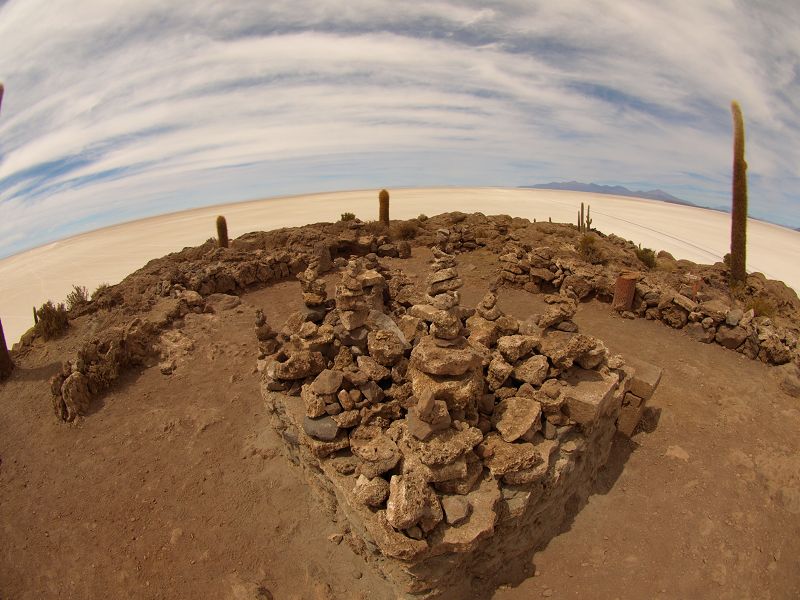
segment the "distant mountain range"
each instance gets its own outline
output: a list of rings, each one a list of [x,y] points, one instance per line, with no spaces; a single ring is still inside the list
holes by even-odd
[[[694,203],[681,199],[659,189],[643,191],[637,191],[631,190],[623,186],[613,186],[601,185],[593,183],[584,183],[576,181],[568,182],[554,182],[542,184],[523,186],[519,186],[523,188],[542,189],[563,190],[595,193],[649,199],[687,206],[698,207]]]

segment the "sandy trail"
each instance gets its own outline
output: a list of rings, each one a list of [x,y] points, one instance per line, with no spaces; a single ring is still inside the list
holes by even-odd
[[[8,343],[13,344],[32,324],[32,307],[50,299],[61,302],[74,284],[86,286],[91,293],[100,283],[116,283],[151,260],[187,246],[198,245],[216,234],[214,220],[217,214],[226,215],[230,238],[249,232],[338,220],[342,212],[352,212],[365,221],[377,217],[377,190],[362,190],[277,198],[213,206],[150,218],[101,229],[39,247],[0,261],[0,314]],[[568,191],[492,188],[416,188],[392,190],[391,218],[404,219],[456,210],[469,213],[506,214],[532,219],[575,223],[581,202],[592,205],[592,226],[605,233],[613,233],[656,250],[666,250],[676,257],[703,263],[715,263],[729,250],[729,215],[715,211],[632,198]],[[748,270],[761,272],[770,278],[781,280],[800,291],[800,233],[751,219],[748,234]]]

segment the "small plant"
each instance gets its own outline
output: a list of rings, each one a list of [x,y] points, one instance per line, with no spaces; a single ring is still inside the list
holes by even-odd
[[[417,218],[418,221],[422,222],[427,221],[429,217],[428,216],[424,214],[420,214]]]
[[[223,215],[218,216],[216,221],[217,235],[217,239],[218,247],[223,248],[228,248],[229,243],[226,219]]]
[[[385,225],[389,226],[389,199],[390,199],[388,191],[386,189],[382,189],[379,193],[379,220]]]
[[[69,311],[82,307],[89,302],[88,289],[83,286],[78,286],[73,284],[73,290],[66,296],[66,306]]]
[[[341,214],[340,221],[346,222],[347,221],[351,221],[355,220],[356,217],[354,213],[350,212],[345,212]]]
[[[99,284],[93,293],[92,292],[91,299],[94,300],[98,298],[98,297],[110,287],[108,283],[104,282]]]
[[[377,235],[382,235],[386,234],[388,229],[386,225],[380,221],[367,221],[363,226],[363,231],[368,234]]]
[[[391,227],[391,234],[394,239],[409,240],[416,238],[417,233],[417,225],[412,221],[403,221],[394,223]]]
[[[656,266],[656,254],[652,249],[648,248],[642,248],[640,243],[638,247],[635,251],[637,258],[646,266],[651,269]]]
[[[584,259],[592,264],[598,264],[602,262],[604,258],[595,236],[590,234],[584,234],[580,239],[578,245],[578,251]]]
[[[65,306],[62,302],[55,306],[52,301],[49,300],[37,310],[38,322],[35,327],[37,332],[46,340],[54,338],[62,334],[68,326],[68,314]]]

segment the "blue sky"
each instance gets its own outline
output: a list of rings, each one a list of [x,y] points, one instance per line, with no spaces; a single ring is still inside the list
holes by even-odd
[[[9,0],[0,3],[0,78],[6,89],[0,121],[0,257],[68,235],[126,220],[203,205],[288,194],[357,188],[444,185],[522,185],[568,179],[641,188],[658,187],[690,201],[711,206],[729,205],[731,150],[730,99],[740,100],[746,120],[751,215],[800,228],[800,2],[641,2],[565,0],[495,2],[490,9],[477,2],[432,2],[291,0],[214,2]]]

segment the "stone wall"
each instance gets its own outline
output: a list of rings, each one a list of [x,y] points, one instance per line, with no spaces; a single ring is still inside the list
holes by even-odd
[[[607,459],[625,401],[638,377],[620,357],[611,357],[600,340],[556,327],[570,321],[577,303],[567,297],[553,297],[547,313],[522,322],[501,313],[491,292],[474,308],[461,307],[456,257],[435,248],[424,295],[419,304],[385,313],[373,290],[392,290],[381,283],[381,271],[357,259],[347,263],[333,303],[314,297],[315,306],[290,318],[291,324],[276,332],[260,316],[255,326],[263,347],[259,363],[264,398],[293,461],[300,465],[331,516],[346,522],[351,546],[397,587],[401,596],[463,598],[470,590],[497,585],[509,560],[528,556],[557,533],[570,507],[582,504],[590,492],[597,472]],[[643,398],[624,415],[623,428],[639,416],[647,399]],[[301,277],[307,289],[315,289],[313,268]]]

